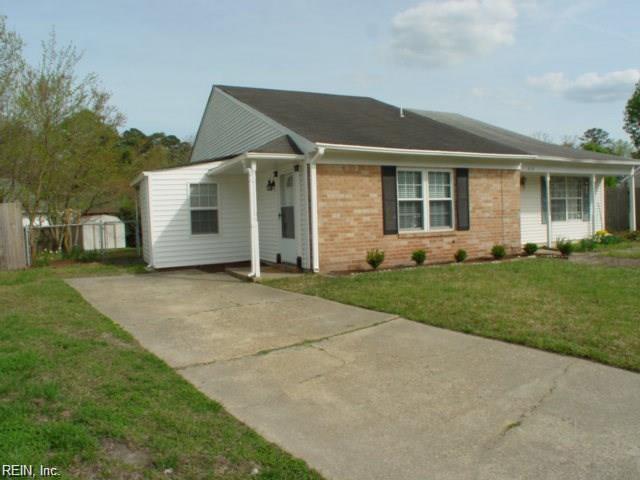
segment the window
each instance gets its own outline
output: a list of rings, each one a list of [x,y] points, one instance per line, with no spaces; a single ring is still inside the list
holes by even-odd
[[[423,205],[424,204],[422,174],[420,171],[398,171],[397,175],[398,181],[398,199],[399,229],[409,230],[412,229],[424,229],[423,212]]]
[[[397,175],[398,217],[398,225],[400,230],[417,230],[448,229],[453,227],[453,211],[452,176],[451,172],[435,171],[426,171],[420,170],[412,171],[398,170]]]
[[[582,220],[588,220],[589,216],[589,183],[587,178],[581,177],[561,177],[553,176],[550,181],[551,213],[551,217],[552,221]]]
[[[439,228],[452,228],[452,199],[451,176],[450,172],[428,172],[429,184],[429,212],[430,226],[432,229]]]
[[[189,184],[190,207],[191,221],[191,234],[213,234],[218,233],[219,229],[217,190],[217,184]]]

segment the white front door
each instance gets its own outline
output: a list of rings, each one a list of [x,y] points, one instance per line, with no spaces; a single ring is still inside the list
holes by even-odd
[[[295,220],[297,215],[296,208],[297,201],[296,188],[297,177],[296,173],[289,173],[287,174],[281,174],[279,178],[280,190],[280,223],[281,231],[280,250],[282,262],[292,264],[296,264],[297,256],[297,245],[296,236],[298,233],[296,230],[296,222]]]

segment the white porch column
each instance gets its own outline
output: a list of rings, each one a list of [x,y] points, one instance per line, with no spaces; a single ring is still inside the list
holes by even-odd
[[[319,272],[319,254],[318,250],[319,246],[318,237],[318,216],[317,193],[317,181],[316,164],[315,159],[309,164],[309,178],[311,215],[312,256],[312,268],[314,272]]]
[[[545,177],[546,189],[546,199],[547,209],[546,213],[547,229],[547,247],[551,249],[553,242],[552,222],[551,209],[551,192],[550,177],[550,173],[547,172]]]
[[[259,240],[259,228],[257,210],[256,172],[256,159],[251,159],[249,166],[244,168],[248,176],[249,200],[250,222],[251,263],[251,271],[250,276],[254,278],[260,278],[260,263]]]
[[[630,200],[630,230],[633,231],[637,230],[636,219],[636,193],[635,172],[635,168],[631,168],[631,174],[629,182],[630,194],[629,196]]]
[[[596,232],[596,227],[595,223],[596,219],[596,205],[595,203],[596,197],[595,193],[596,189],[596,177],[593,173],[590,178],[590,193],[589,191],[590,199],[590,209],[591,231],[591,235],[594,236]]]

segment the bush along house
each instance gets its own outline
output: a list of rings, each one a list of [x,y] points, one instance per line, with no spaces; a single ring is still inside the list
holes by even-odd
[[[385,251],[385,266],[411,264],[411,253],[417,249],[426,249],[429,261],[451,261],[456,250],[465,249],[471,258],[488,255],[493,245],[500,244],[513,254],[528,242],[553,246],[558,239],[582,239],[604,228],[604,176],[626,176],[631,183],[640,161],[553,145],[456,114],[418,110],[404,110],[371,98],[215,85],[210,94],[196,138],[190,165],[141,173],[132,183],[138,191],[145,261],[155,269],[251,261],[251,276],[260,277],[260,264],[285,263],[313,272],[349,271],[366,268],[366,251],[377,248]],[[635,199],[631,196],[631,229],[635,230]]]

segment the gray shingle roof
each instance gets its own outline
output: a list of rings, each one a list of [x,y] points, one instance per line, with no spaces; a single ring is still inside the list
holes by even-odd
[[[465,116],[453,113],[411,109],[412,111],[425,117],[480,136],[525,152],[532,155],[559,157],[574,159],[590,159],[620,161],[620,157],[576,149],[548,143]]]
[[[301,154],[303,153],[300,149],[291,138],[289,135],[284,135],[259,147],[255,148],[251,150],[252,152],[265,153],[273,153],[296,154]]]
[[[216,86],[221,90],[312,142],[397,148],[505,154],[525,154],[520,148],[513,147],[408,111],[401,118],[399,108],[367,97],[363,97],[227,86]]]

